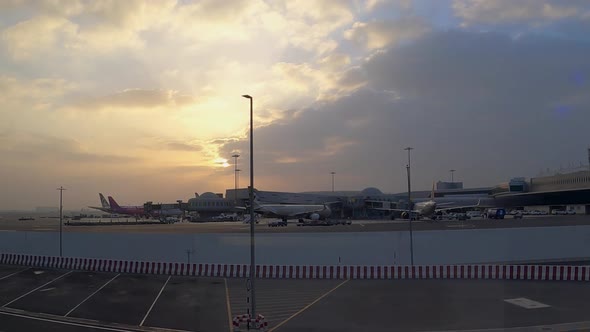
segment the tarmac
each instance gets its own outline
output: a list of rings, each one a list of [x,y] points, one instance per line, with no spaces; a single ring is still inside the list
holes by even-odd
[[[586,301],[590,296],[590,288],[586,282],[553,281],[548,282],[517,280],[301,280],[260,279],[255,281],[257,312],[263,315],[269,324],[268,331],[433,331],[497,329],[512,329],[516,331],[557,331],[590,329],[590,312]],[[250,305],[248,300],[250,283],[246,279],[230,278],[202,278],[175,276],[153,276],[90,272],[0,265],[0,325],[5,332],[24,331],[231,331],[231,321],[234,316],[246,313]]]
[[[220,222],[192,223],[184,222],[172,224],[153,223],[145,224],[125,224],[121,221],[112,224],[108,221],[95,225],[63,225],[63,232],[155,233],[246,233],[250,232],[250,226],[241,222]],[[522,219],[513,219],[511,215],[502,220],[494,220],[478,218],[464,221],[443,221],[433,222],[422,220],[412,222],[413,231],[446,230],[481,229],[506,228],[539,227],[590,225],[590,215],[560,216],[526,216]],[[297,226],[297,221],[290,221],[287,227],[268,227],[267,222],[277,219],[263,219],[256,227],[256,233],[302,233],[311,232],[315,233],[330,232],[372,232],[405,231],[409,229],[409,220],[353,220],[351,225],[319,226]],[[18,221],[16,217],[4,217],[0,222],[0,231],[59,231],[59,220],[53,219],[37,219],[33,221]]]

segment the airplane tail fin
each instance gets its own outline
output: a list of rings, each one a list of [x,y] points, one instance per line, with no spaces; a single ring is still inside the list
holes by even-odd
[[[247,200],[245,204],[246,204],[246,208],[248,208],[252,205],[256,211],[258,209],[262,206],[261,205],[257,197],[256,192],[254,192],[253,195],[253,201],[251,205],[249,200]]]
[[[110,208],[110,204],[109,203],[105,198],[102,193],[99,193],[99,195],[102,207],[105,208]]]
[[[253,205],[254,209],[259,209],[261,206],[256,194],[255,192],[253,196],[254,200],[253,198]]]
[[[113,208],[120,208],[120,207],[117,203],[113,198],[112,196],[108,196],[108,200],[110,204],[110,207]]]

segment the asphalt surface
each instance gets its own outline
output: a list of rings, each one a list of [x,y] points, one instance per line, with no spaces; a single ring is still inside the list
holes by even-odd
[[[436,230],[487,229],[500,228],[545,227],[559,226],[590,225],[590,215],[560,216],[549,216],[526,216],[522,219],[513,219],[511,215],[502,220],[491,220],[478,218],[465,221],[447,221],[431,222],[423,220],[413,222],[413,231]],[[249,233],[249,225],[238,222],[225,222],[191,223],[184,222],[173,224],[114,225],[107,223],[101,225],[83,226],[64,225],[63,230],[67,232],[117,232],[140,233]],[[409,229],[408,220],[353,220],[351,225],[321,226],[297,226],[297,222],[290,221],[288,227],[268,227],[267,222],[275,219],[265,219],[256,225],[256,233],[299,233],[312,232],[316,233],[329,232],[370,232],[405,231]],[[59,221],[54,219],[37,219],[33,221],[18,221],[16,217],[4,217],[0,222],[0,231],[59,231]]]
[[[506,328],[549,325],[570,322],[586,321],[590,319],[587,300],[590,295],[590,288],[587,284],[577,283],[549,284],[545,282],[457,280],[399,280],[392,282],[385,280],[351,280],[315,304],[312,310],[306,310],[276,329],[282,332],[299,331],[420,331]],[[522,298],[539,302],[548,306],[536,309],[529,309],[506,302],[506,299]]]
[[[269,331],[428,331],[476,329],[502,329],[534,326],[536,330],[581,330],[590,328],[590,313],[588,309],[589,285],[584,282],[547,282],[516,280],[290,280],[262,279],[256,281],[257,301],[257,313],[263,314],[269,323]],[[143,331],[163,330],[198,331],[230,331],[230,321],[233,316],[247,313],[250,306],[248,299],[250,284],[245,279],[199,278],[175,276],[148,276],[0,266],[0,330],[5,331]]]

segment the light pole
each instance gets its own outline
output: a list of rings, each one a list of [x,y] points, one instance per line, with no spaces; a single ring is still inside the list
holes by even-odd
[[[254,235],[255,231],[254,200],[254,173],[253,150],[253,97],[249,95],[243,95],[241,96],[250,100],[250,184],[249,191],[250,213],[250,273],[251,295],[251,312],[252,318],[256,319],[256,308],[255,285],[256,274],[255,273],[255,239]]]
[[[234,183],[235,187],[234,194],[234,204],[237,204],[237,196],[238,182],[237,178],[238,172],[237,166],[238,162],[237,160],[240,155],[236,153],[237,154],[232,155],[235,161],[234,164],[235,168],[234,169]]]
[[[331,174],[332,178],[332,192],[334,192],[334,177],[336,173],[332,171],[330,174]]]
[[[63,191],[66,190],[63,186],[59,186],[61,187],[56,189],[60,191],[60,204],[59,211],[60,215],[59,218],[60,222],[59,231],[60,232],[59,237],[59,254],[61,258],[62,256],[62,232],[63,216],[62,218],[63,212],[63,203],[62,205],[63,199]]]
[[[454,172],[456,171],[455,169],[451,169],[449,172],[451,173],[451,183],[454,183]]]
[[[236,180],[237,186],[238,189],[239,187],[239,175],[241,171],[241,169],[236,169],[237,176]]]
[[[412,216],[411,189],[411,178],[410,173],[411,163],[410,154],[413,149],[412,147],[408,147],[404,149],[408,151],[407,177],[408,183],[408,212],[409,222],[410,244],[411,266],[415,265],[414,264],[413,245],[412,220]]]

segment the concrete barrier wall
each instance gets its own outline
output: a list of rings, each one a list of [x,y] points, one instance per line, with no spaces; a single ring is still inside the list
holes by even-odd
[[[559,226],[499,229],[469,229],[414,232],[414,263],[421,265],[475,264],[489,264],[501,262],[515,262],[574,259],[590,257],[590,226]],[[107,259],[167,262],[247,264],[249,260],[249,233],[191,234],[96,233],[65,232],[63,236],[63,256]],[[409,232],[322,232],[318,233],[261,233],[256,235],[256,247],[257,263],[271,265],[362,265],[381,266],[410,265]],[[0,232],[0,251],[33,255],[59,255],[59,234],[54,232]]]
[[[335,265],[325,266],[303,265],[256,265],[256,278],[291,279],[489,279],[514,280],[590,281],[590,266],[511,265],[435,265],[401,266],[349,266]],[[197,264],[152,262],[68,257],[41,256],[14,254],[0,254],[0,264],[67,269],[102,272],[194,276],[249,278],[249,265],[227,264]]]

